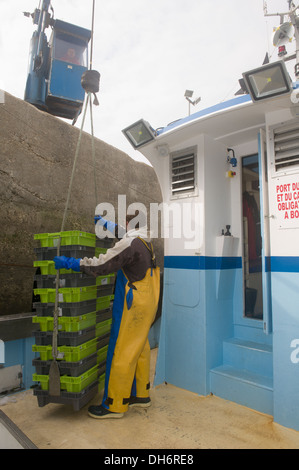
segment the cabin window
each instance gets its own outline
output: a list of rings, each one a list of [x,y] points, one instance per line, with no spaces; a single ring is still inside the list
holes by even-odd
[[[287,173],[294,172],[299,170],[299,125],[297,122],[286,126],[276,128],[272,130],[272,138],[274,149],[274,160],[275,172],[280,172]]]
[[[85,68],[87,65],[87,46],[84,42],[77,38],[72,38],[71,41],[67,35],[60,34],[56,34],[55,43],[55,51],[54,58],[71,64],[84,66]]]
[[[191,148],[181,151],[175,152],[171,154],[170,159],[171,169],[170,167],[171,177],[171,193],[172,197],[177,197],[189,195],[195,193],[196,185],[195,173],[196,161],[196,147]]]

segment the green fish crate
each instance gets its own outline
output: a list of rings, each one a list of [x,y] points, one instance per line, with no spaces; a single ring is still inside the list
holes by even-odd
[[[81,287],[75,288],[77,287],[69,288],[59,288],[59,302],[63,302],[70,303],[92,300],[97,298],[97,287],[98,286],[94,285],[93,286]]]
[[[100,338],[109,333],[110,333],[111,329],[112,319],[107,319],[109,320],[102,321],[96,325],[96,337],[98,337]]]
[[[58,355],[57,360],[63,360],[69,362],[77,362],[86,357],[97,351],[98,347],[97,348],[98,338],[93,339],[76,347],[68,346],[58,346]],[[45,361],[53,359],[52,352],[52,345],[32,345],[32,351],[40,354],[40,358]]]
[[[104,389],[105,385],[105,375],[107,374],[103,373],[99,378],[98,385],[98,391],[99,393]]]
[[[98,378],[98,366],[96,365],[91,369],[80,376],[76,377],[62,376],[60,381],[61,383],[61,389],[71,393],[76,393],[80,392],[87,387],[92,383]]]
[[[111,308],[113,300],[114,300],[114,295],[110,295],[108,296],[98,297],[96,303],[96,310],[98,311],[103,310],[109,308]]]
[[[87,328],[95,325],[97,312],[92,312],[90,313],[85,315],[81,315],[77,317],[60,317],[58,321],[59,321],[61,325],[63,325],[65,333],[66,332],[77,332]]]
[[[97,312],[92,312],[87,314],[74,317],[58,317],[58,331],[67,332],[78,332],[85,329],[96,325]],[[33,323],[38,324],[41,332],[53,331],[54,321],[53,317],[43,317],[33,316],[32,319]]]
[[[96,245],[96,235],[90,233],[79,231],[65,231],[61,232],[51,233],[34,234],[34,240],[38,240],[40,244],[40,247],[57,247],[59,239],[61,239],[61,246],[76,245],[95,247]]]
[[[61,390],[65,390],[71,393],[78,393],[93,383],[97,379],[98,375],[98,365],[96,365],[83,374],[77,377],[71,377],[66,375],[60,376],[60,386]],[[49,375],[41,375],[34,373],[31,379],[35,382],[39,382],[42,390],[49,390]]]
[[[40,297],[41,303],[46,304],[52,303],[55,304],[56,293],[56,289],[52,288],[54,289],[34,289],[34,295],[37,296],[37,295]]]
[[[37,260],[39,261],[34,261],[34,263],[33,264],[35,268],[40,269],[41,275],[48,276],[52,275],[56,277],[57,270],[55,268],[55,264],[53,260]],[[65,274],[69,274],[73,273],[75,274],[76,272],[72,270],[60,269],[60,275]]]
[[[106,361],[108,349],[108,345],[105,345],[97,351],[97,364],[101,364],[102,362]]]
[[[95,338],[79,346],[73,347],[64,346],[58,347],[59,352],[64,355],[64,360],[71,362],[69,361],[71,361],[75,362],[86,357],[96,351],[97,351],[98,347],[98,342],[97,338]]]
[[[72,303],[93,300],[97,298],[97,285],[82,287],[62,288],[58,288],[58,302],[65,303]],[[55,303],[56,295],[56,289],[51,289],[34,289],[34,295],[40,296],[41,303]]]
[[[96,279],[96,285],[99,286],[113,285],[114,287],[115,281],[115,275],[113,272],[112,274],[101,276],[97,276]]]

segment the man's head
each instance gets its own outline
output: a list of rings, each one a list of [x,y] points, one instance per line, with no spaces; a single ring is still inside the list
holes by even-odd
[[[139,229],[143,227],[146,227],[147,225],[146,217],[144,213],[136,209],[135,214],[127,214],[126,217],[126,227],[127,231],[135,229]]]
[[[76,56],[76,52],[74,48],[68,48],[67,55],[70,59],[74,59]]]

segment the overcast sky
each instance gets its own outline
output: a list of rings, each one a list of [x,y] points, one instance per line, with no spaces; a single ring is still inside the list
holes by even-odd
[[[273,47],[271,38],[274,25],[279,26],[279,17],[264,17],[263,0],[96,0],[93,66],[102,75],[99,95],[100,107],[94,107],[94,128],[96,137],[124,151],[133,158],[139,159],[142,155],[133,149],[120,131],[141,118],[147,120],[154,128],[163,127],[174,120],[188,116],[188,103],[184,97],[185,89],[194,90],[193,98],[201,97],[201,102],[191,110],[196,111],[231,98],[239,88],[238,82],[243,72],[262,65],[267,51],[273,61],[278,59],[277,50]],[[0,51],[1,63],[0,88],[17,97],[23,99],[26,81],[30,39],[35,28],[31,19],[23,16],[23,11],[33,12],[39,5],[39,0],[0,0]],[[92,0],[52,0],[55,18],[91,29]],[[288,11],[288,2],[284,0],[267,0],[268,13]],[[287,47],[290,53],[294,48],[294,43]],[[89,125],[83,128],[89,133]],[[76,125],[80,127],[80,119]]]

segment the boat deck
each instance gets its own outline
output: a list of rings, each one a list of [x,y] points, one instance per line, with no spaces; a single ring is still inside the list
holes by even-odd
[[[203,397],[168,384],[163,384],[151,389],[152,406],[147,409],[133,408],[121,419],[99,421],[88,416],[87,409],[89,405],[99,403],[101,396],[96,396],[90,404],[75,412],[71,406],[49,404],[44,407],[38,407],[37,399],[31,390],[13,395],[1,409],[38,449],[46,449],[169,449],[299,449],[299,433],[274,423],[271,416],[259,413],[237,404],[213,396]],[[157,349],[152,351],[152,367],[151,382],[153,382]]]

